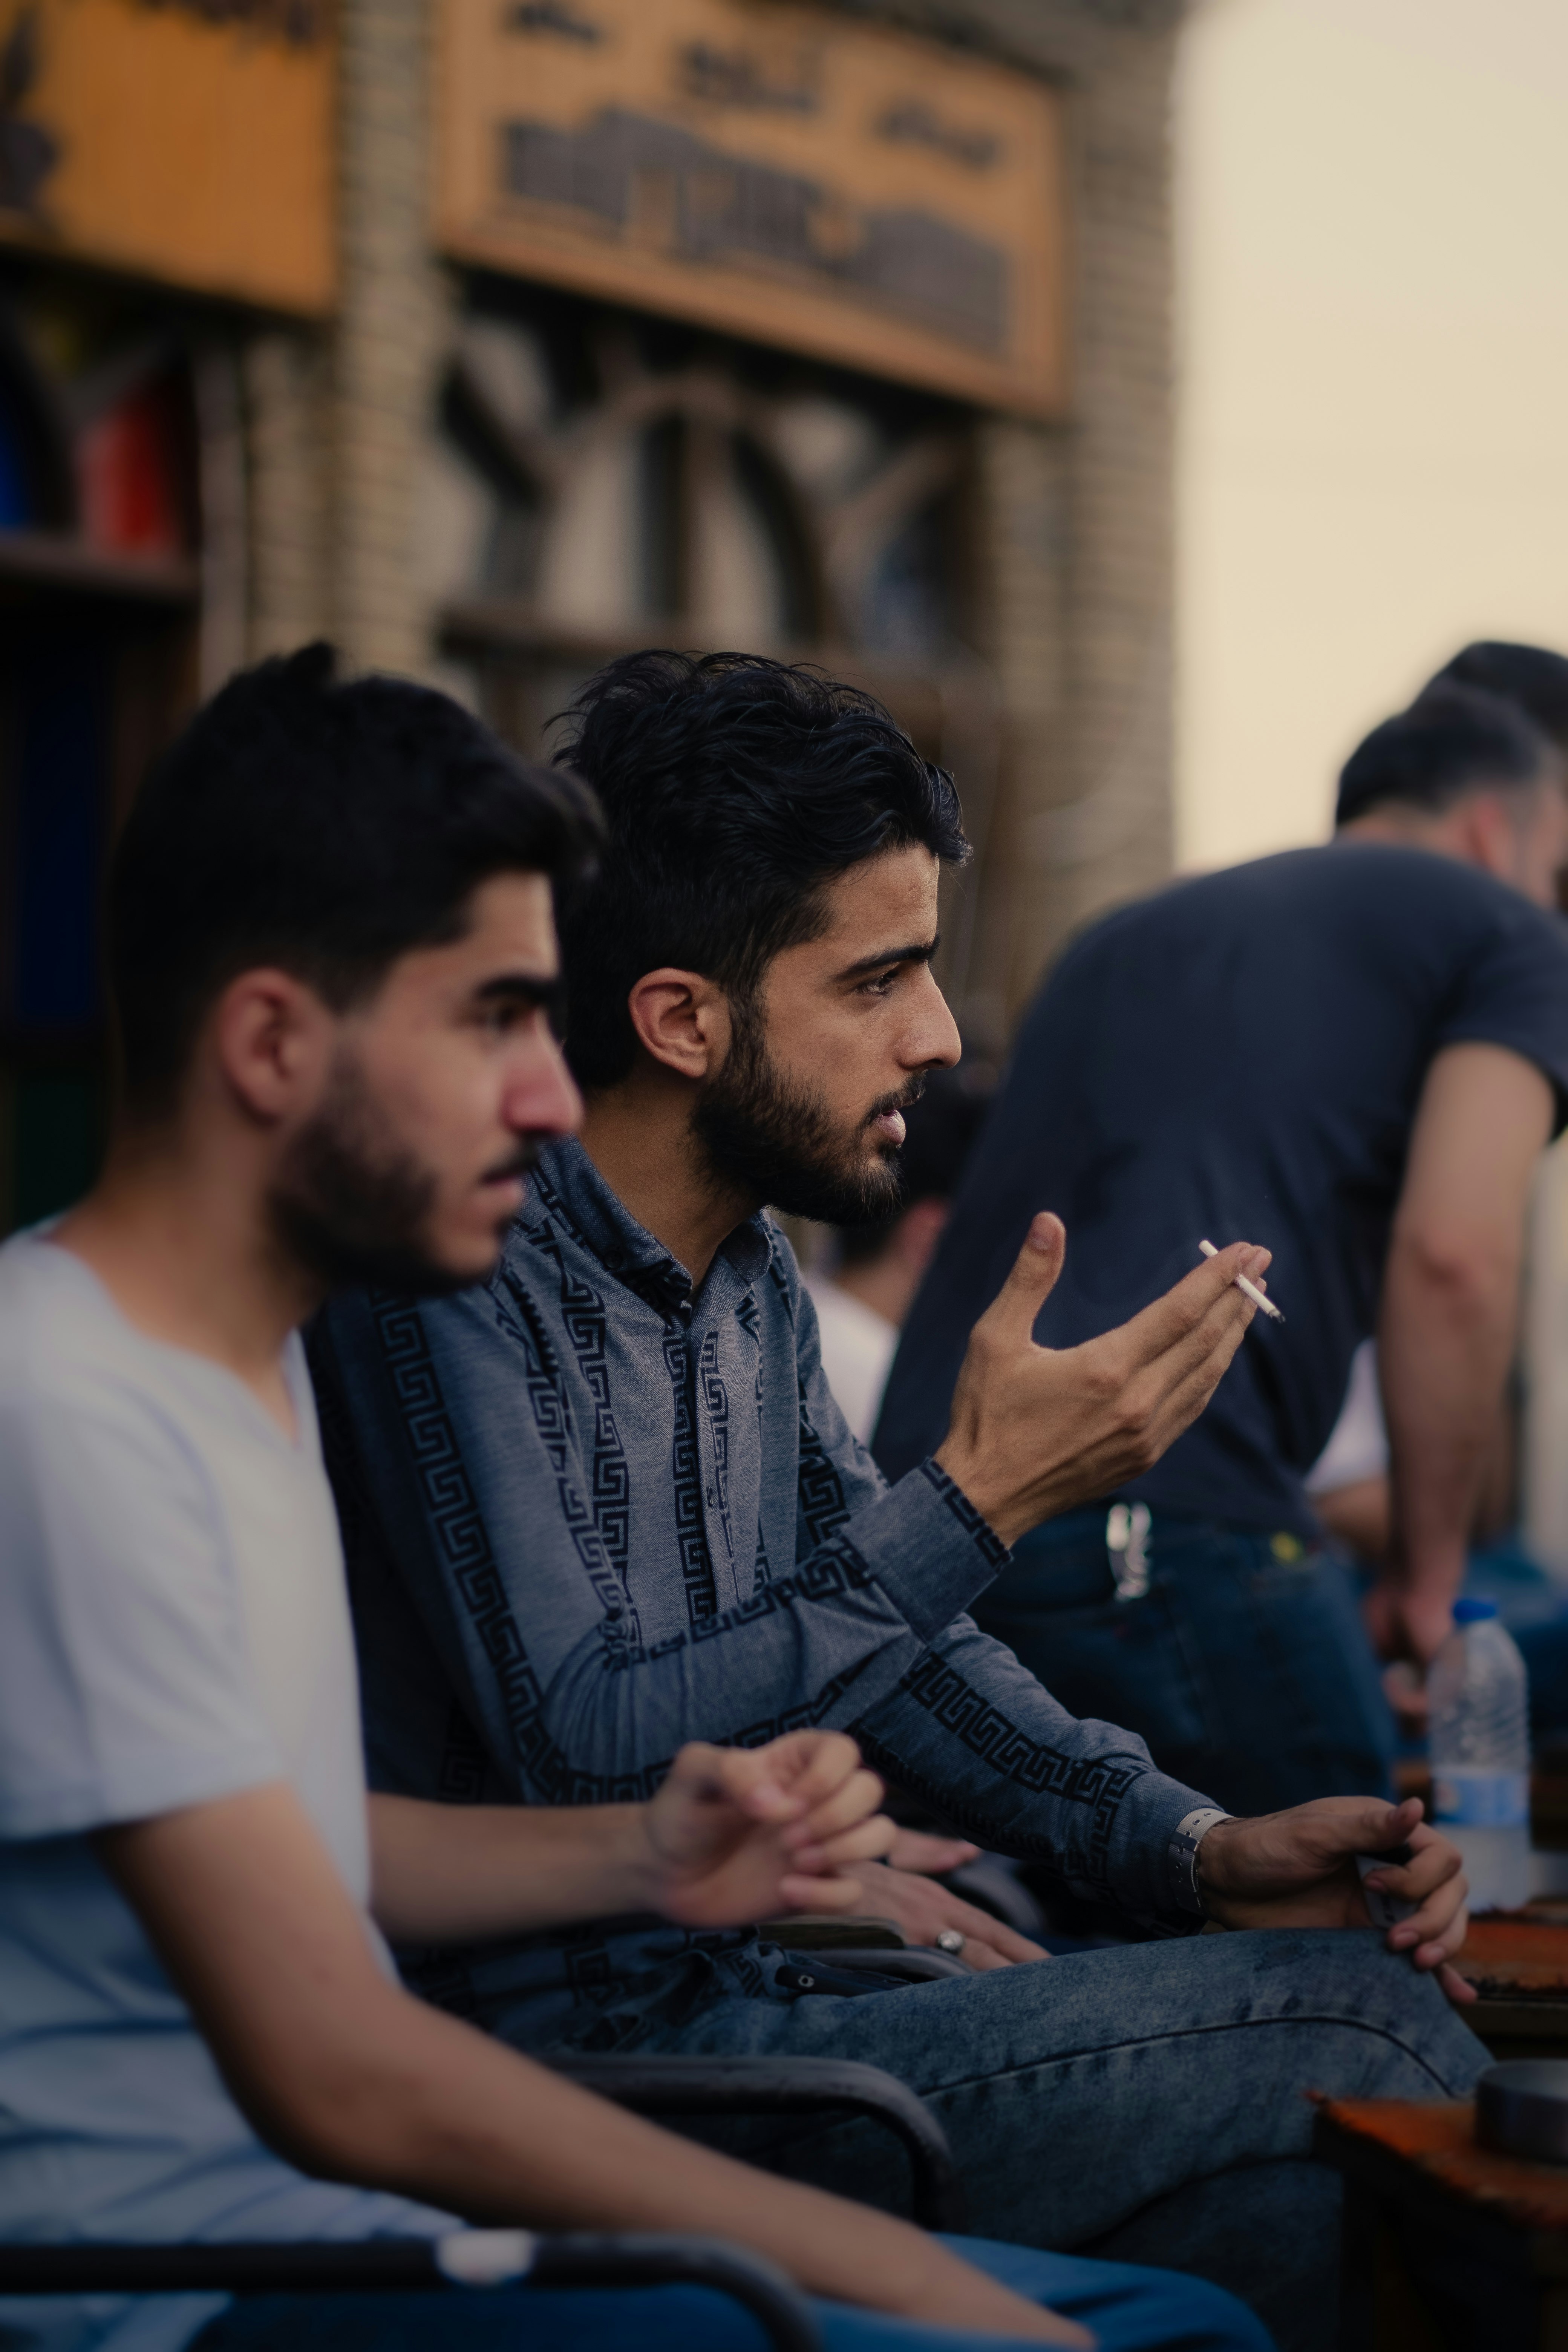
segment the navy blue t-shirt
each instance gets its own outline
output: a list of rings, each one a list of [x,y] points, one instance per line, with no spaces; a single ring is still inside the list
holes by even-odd
[[[1069,949],[1032,1008],[898,1350],[873,1448],[893,1478],[941,1444],[970,1328],[1001,1286],[1034,1213],[1049,1207],[1068,1227],[1067,1266],[1036,1328],[1041,1344],[1069,1346],[1122,1323],[1191,1270],[1201,1236],[1270,1247],[1269,1289],[1289,1319],[1282,1329],[1258,1316],[1208,1409],[1147,1476],[1125,1491],[1166,1510],[1310,1534],[1315,1525],[1300,1485],[1338,1419],[1356,1345],[1373,1331],[1390,1228],[1420,1090],[1436,1053],[1462,1040],[1508,1046],[1542,1069],[1557,1092],[1559,1127],[1568,1116],[1568,927],[1479,869],[1422,849],[1343,840],[1181,883],[1103,919]]]

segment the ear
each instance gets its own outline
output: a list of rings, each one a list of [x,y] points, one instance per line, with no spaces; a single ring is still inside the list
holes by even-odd
[[[270,1125],[297,1114],[317,1097],[332,1059],[337,1026],[333,1014],[310,988],[296,977],[279,970],[260,968],[241,973],[224,990],[210,1018],[210,1034],[218,1067],[230,1093],[258,1121]]]
[[[640,1045],[654,1060],[690,1081],[702,1082],[721,1066],[730,1048],[731,1032],[729,1006],[721,989],[701,974],[662,967],[640,977],[628,994],[628,1012]]]
[[[1470,862],[1501,879],[1511,879],[1517,859],[1517,833],[1513,814],[1498,793],[1480,792],[1466,799],[1462,805],[1462,836],[1465,851]]]

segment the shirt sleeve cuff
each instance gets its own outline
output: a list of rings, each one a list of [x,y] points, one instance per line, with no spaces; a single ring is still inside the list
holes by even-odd
[[[872,1578],[892,1600],[913,1632],[925,1643],[935,1638],[958,1618],[1011,1559],[1011,1553],[962,1490],[933,1460],[928,1459],[910,1472],[873,1506],[855,1515],[844,1530]]]
[[[218,1755],[178,1754],[118,1760],[111,1771],[78,1783],[56,1781],[32,1788],[16,1786],[0,1804],[0,1838],[17,1841],[83,1833],[121,1823],[147,1819],[222,1799],[285,1779],[281,1759],[268,1745],[257,1740]]]

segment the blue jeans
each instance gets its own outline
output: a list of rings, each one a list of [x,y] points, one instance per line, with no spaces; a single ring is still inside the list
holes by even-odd
[[[1256,2310],[1287,2352],[1319,2352],[1334,2342],[1339,2218],[1339,2178],[1310,2159],[1312,2112],[1305,2094],[1437,2099],[1467,2095],[1489,2055],[1433,1984],[1367,1932],[1265,1931],[1121,1947],[849,1998],[809,1995],[792,2001],[722,1996],[638,2038],[642,2052],[820,2055],[864,2060],[899,2075],[930,2103],[952,2141],[976,2226],[992,2238],[1194,2273],[1228,2287]],[[683,2126],[705,2139],[859,2200],[905,2212],[910,2190],[901,2150],[873,2125],[823,2117]]]
[[[239,2302],[196,2336],[188,2352],[767,2352],[761,2326],[737,2305],[708,2289],[675,2286],[616,2292],[539,2290],[357,2295],[266,2296]],[[1209,2285],[1174,2274],[959,2239],[954,2249],[1027,2297],[1078,2319],[1096,2335],[1102,2352],[1271,2352],[1265,2328],[1236,2300]],[[995,2352],[1003,2338],[921,2325],[836,2304],[816,2305],[826,2352]]]
[[[1074,1716],[1101,1717],[1141,1734],[1160,1768],[1238,1814],[1259,1814],[1329,1794],[1387,1794],[1395,1729],[1348,1579],[1333,1557],[1290,1536],[1155,1514],[1148,1544],[1149,1588],[1141,1598],[1117,1598],[1103,1507],[1073,1513],[1034,1529],[1014,1547],[1013,1559],[973,1609],[983,1630],[1005,1643]]]

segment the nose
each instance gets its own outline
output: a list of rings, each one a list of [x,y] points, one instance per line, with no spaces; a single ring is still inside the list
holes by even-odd
[[[924,984],[918,996],[919,1010],[901,1058],[910,1068],[952,1067],[959,1062],[962,1053],[962,1043],[955,1021],[942,992],[927,966],[922,976]]]
[[[528,1040],[506,1093],[503,1112],[508,1127],[515,1133],[541,1138],[564,1137],[575,1133],[582,1123],[584,1107],[580,1094],[555,1039],[547,1031]]]

